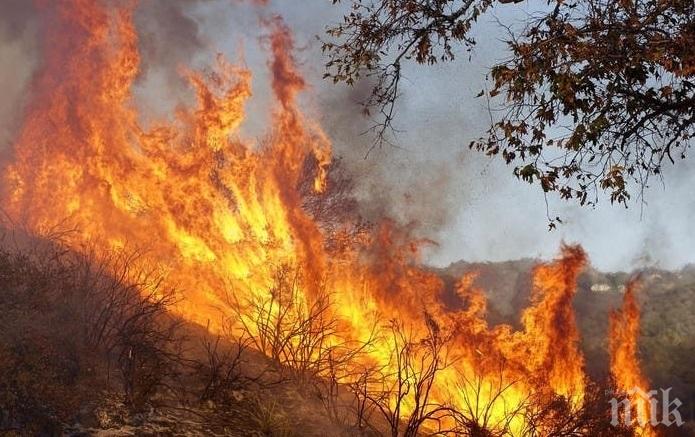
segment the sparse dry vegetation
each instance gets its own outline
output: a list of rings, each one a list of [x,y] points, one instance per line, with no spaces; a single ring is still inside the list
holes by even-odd
[[[2,427],[8,429],[28,429],[38,433],[54,433],[67,423],[77,420],[85,406],[95,407],[103,391],[113,391],[119,394],[124,404],[133,411],[143,410],[160,389],[165,388],[173,379],[181,359],[180,341],[177,335],[178,321],[167,312],[174,299],[172,291],[164,289],[156,272],[136,267],[137,254],[115,252],[104,258],[62,250],[57,244],[45,243],[33,243],[23,251],[0,249],[0,272],[2,311],[0,315],[0,353],[3,358],[0,362],[0,404],[3,410]]]
[[[434,402],[431,396],[435,380],[440,372],[450,364],[446,352],[446,343],[450,339],[434,321],[425,315],[428,329],[427,334],[424,338],[416,338],[411,330],[396,320],[392,320],[388,327],[390,332],[389,342],[391,355],[389,365],[382,369],[376,391],[367,389],[366,400],[379,412],[388,425],[389,433],[392,437],[416,437],[424,426],[428,426],[441,431],[440,420],[445,414],[447,408]],[[407,401],[411,403],[409,413],[406,409]]]
[[[233,297],[233,306],[243,334],[248,337],[255,348],[269,357],[285,375],[300,381],[310,381],[319,375],[328,365],[328,358],[335,354],[338,347],[335,343],[337,337],[337,320],[331,315],[330,298],[329,294],[324,292],[307,302],[299,289],[300,271],[284,266],[277,270],[275,282],[267,295],[255,296],[242,302]]]
[[[0,323],[0,383],[1,427],[6,433],[54,435],[72,429],[114,428],[136,420],[159,424],[157,429],[182,429],[224,435],[243,430],[266,436],[297,436],[297,429],[306,429],[302,435],[349,435],[411,437],[422,435],[507,436],[515,418],[522,418],[527,427],[523,436],[630,436],[631,430],[611,427],[607,407],[607,386],[591,385],[581,410],[573,409],[566,399],[539,393],[537,397],[512,406],[501,416],[492,416],[492,405],[516,384],[505,380],[501,368],[498,379],[476,375],[459,375],[460,392],[471,395],[456,404],[433,398],[432,389],[443,370],[456,358],[448,355],[447,346],[452,334],[423,313],[427,336],[416,336],[404,323],[394,320],[373,327],[371,337],[363,342],[346,341],[331,310],[330,293],[323,292],[307,303],[298,292],[299,272],[288,267],[279,268],[274,285],[266,296],[234,302],[236,310],[221,321],[222,332],[214,335],[203,327],[186,327],[169,309],[176,300],[174,290],[164,288],[160,272],[148,266],[140,252],[117,251],[99,256],[89,249],[80,254],[60,249],[60,244],[35,241],[4,245],[0,253],[0,279],[2,283]],[[360,359],[377,342],[389,343],[391,358],[385,367]]]

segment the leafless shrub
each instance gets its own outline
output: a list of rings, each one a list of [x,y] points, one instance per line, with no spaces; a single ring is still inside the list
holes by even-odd
[[[184,358],[179,333],[180,320],[169,313],[169,308],[177,302],[174,290],[164,287],[164,277],[158,269],[148,267],[144,261],[143,254],[137,251],[114,251],[99,255],[95,251],[85,250],[79,255],[72,255],[67,262],[72,273],[73,294],[84,322],[86,342],[101,351],[107,364],[106,375],[110,379],[113,365],[118,372],[126,406],[136,410],[142,408],[160,388],[166,388],[169,382],[176,377]]]
[[[615,396],[614,392],[596,384],[589,384],[586,390],[581,405],[575,405],[564,396],[556,395],[549,396],[540,394],[531,398],[523,412],[524,416],[524,428],[521,432],[522,437],[538,437],[542,436],[571,437],[578,436],[595,437],[626,437],[635,435],[635,431],[625,426],[612,426],[611,421],[609,399]]]
[[[384,371],[384,367],[379,365],[368,365],[358,367],[353,378],[345,384],[351,395],[350,409],[353,415],[353,429],[361,435],[371,432],[372,434],[381,435],[380,427],[375,424],[374,413],[378,411],[376,405],[372,400],[372,387],[383,385]]]
[[[449,414],[454,422],[454,427],[450,430],[453,434],[463,437],[502,437],[512,434],[512,424],[514,419],[522,419],[528,405],[528,399],[515,399],[510,402],[504,398],[518,381],[514,380],[509,381],[505,376],[504,362],[500,363],[496,372],[485,374],[475,371],[471,376],[460,372],[456,390],[459,395],[457,405],[449,405]]]
[[[227,405],[234,401],[233,392],[247,388],[250,384],[259,382],[262,375],[252,376],[244,366],[246,361],[244,357],[249,351],[251,340],[243,334],[234,337],[226,328],[223,335],[217,335],[213,338],[207,337],[202,340],[202,344],[204,351],[204,359],[194,363],[193,369],[203,382],[203,386],[197,399],[202,402],[210,401]]]
[[[122,251],[102,252],[97,256],[95,251],[73,252],[52,241],[37,240],[24,236],[22,243],[0,248],[0,281],[2,285],[0,325],[3,335],[0,339],[0,374],[4,383],[0,385],[0,409],[9,411],[3,423],[45,422],[59,425],[73,421],[81,406],[98,400],[103,391],[118,389],[127,405],[133,409],[140,409],[161,389],[167,388],[182,359],[178,331],[178,319],[169,314],[169,307],[175,302],[173,291],[163,287],[162,276],[154,269],[147,269],[139,253]],[[20,399],[14,395],[21,392]]]
[[[356,430],[364,430],[368,417],[368,412],[364,390],[362,386],[366,386],[368,377],[375,373],[375,366],[363,364],[363,360],[368,359],[368,353],[373,350],[377,334],[378,323],[376,320],[365,340],[344,341],[328,352],[325,367],[314,383],[320,400],[326,412],[331,420],[342,427],[351,427]]]
[[[515,395],[511,401],[504,398],[520,381],[505,378],[504,365],[502,362],[496,373],[483,374],[476,372],[471,376],[460,374],[457,390],[460,396],[457,405],[449,405],[448,416],[454,420],[455,426],[446,430],[445,434],[467,437],[500,437],[512,435],[523,437],[572,437],[591,436],[606,437],[611,436],[622,437],[633,436],[633,431],[625,427],[615,427],[611,424],[609,399],[612,392],[593,383],[587,387],[581,403],[570,401],[577,396],[566,397],[543,390],[524,395],[519,399]]]
[[[388,425],[391,437],[416,437],[422,427],[441,428],[441,421],[448,413],[449,407],[432,401],[431,395],[437,376],[451,364],[446,346],[451,337],[443,332],[435,320],[425,314],[427,332],[423,338],[416,339],[412,331],[394,319],[389,325],[391,350],[391,361],[388,366],[382,369],[380,377],[376,377],[376,389],[367,389],[366,401],[371,404],[381,415]],[[406,414],[406,403],[409,410]]]
[[[313,382],[329,365],[329,360],[333,359],[344,345],[340,344],[337,320],[332,313],[330,295],[321,290],[317,296],[307,297],[300,288],[301,276],[299,271],[285,266],[278,269],[273,286],[267,295],[253,297],[242,302],[237,299],[232,302],[242,330],[248,337],[255,348],[271,358],[279,371],[301,383]]]
[[[359,377],[358,362],[373,348],[378,325],[376,321],[366,339],[353,339],[348,333],[339,331],[339,319],[335,316],[331,295],[320,287],[317,294],[310,296],[303,293],[301,272],[288,266],[283,266],[277,270],[273,285],[267,294],[242,300],[230,296],[230,301],[242,334],[249,340],[249,344],[269,357],[280,374],[298,384],[301,389],[314,391],[333,423],[345,426],[353,415],[353,397],[347,386]],[[357,427],[364,426],[365,405],[356,408],[360,411]],[[367,401],[360,399],[363,404]]]
[[[0,328],[0,426],[2,430],[49,435],[61,432],[61,423],[70,418],[80,404],[89,400],[90,394],[79,388],[91,376],[83,370],[94,362],[92,355],[80,353],[85,350],[73,339],[74,325],[56,309],[60,299],[54,294],[52,273],[39,270],[24,256],[10,254],[3,251],[0,256]]]
[[[293,428],[293,424],[288,416],[276,400],[264,400],[260,398],[253,398],[250,403],[249,410],[249,416],[256,430],[260,432],[262,436],[275,437],[290,437],[294,435]]]

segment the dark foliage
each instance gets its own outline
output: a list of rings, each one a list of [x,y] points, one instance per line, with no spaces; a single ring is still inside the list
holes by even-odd
[[[493,68],[492,73],[495,83],[492,93],[504,93],[508,106],[501,119],[494,124],[487,137],[471,145],[490,154],[501,153],[507,163],[516,163],[515,175],[528,182],[539,181],[544,192],[558,192],[562,198],[578,200],[580,204],[595,204],[599,189],[609,192],[611,202],[626,203],[630,196],[628,188],[630,178],[643,188],[652,176],[661,174],[663,162],[683,158],[695,135],[695,31],[695,4],[690,1],[633,1],[580,0],[558,3],[550,14],[531,21],[527,30],[509,43],[512,55],[510,60]]]
[[[484,137],[471,143],[471,147],[491,155],[501,154],[519,179],[532,183],[537,181],[544,192],[556,192],[563,199],[576,199],[581,205],[597,203],[599,192],[606,190],[612,202],[625,204],[633,193],[630,183],[635,183],[640,194],[652,176],[661,176],[663,164],[684,157],[695,135],[695,4],[689,0],[590,0],[552,1],[528,18],[522,31],[509,30],[510,59],[491,69],[494,85],[486,97],[502,96],[501,115],[492,117],[492,126]],[[376,118],[377,144],[383,142],[393,120],[395,104],[398,98],[402,64],[409,61],[424,64],[453,61],[456,44],[472,48],[471,27],[480,15],[498,4],[488,0],[383,0],[379,1],[353,0],[351,9],[341,23],[327,30],[330,39],[322,46],[328,56],[326,76],[337,82],[352,84],[362,77],[373,77],[375,85],[364,106],[368,115],[374,107],[380,113]]]

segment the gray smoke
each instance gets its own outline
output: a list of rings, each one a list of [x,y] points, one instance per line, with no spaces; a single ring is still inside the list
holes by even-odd
[[[21,109],[25,100],[32,73],[36,67],[38,59],[37,55],[38,47],[36,36],[36,26],[32,2],[21,0],[5,0],[2,5],[2,14],[0,14],[0,61],[2,66],[0,70],[0,87],[3,91],[3,97],[0,101],[0,156],[4,155],[21,122]]]
[[[140,72],[135,94],[137,104],[144,120],[159,119],[170,115],[175,107],[190,100],[193,96],[184,76],[184,68],[194,68],[204,62],[204,57],[207,53],[208,44],[200,29],[204,24],[197,15],[197,9],[204,6],[209,0],[156,0],[140,2],[135,13],[135,23],[138,33],[140,53],[141,57]]]

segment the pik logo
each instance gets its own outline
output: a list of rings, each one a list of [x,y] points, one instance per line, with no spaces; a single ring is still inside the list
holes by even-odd
[[[655,426],[659,425],[672,426],[670,425],[682,426],[684,422],[678,409],[683,404],[677,397],[672,400],[670,392],[672,388],[656,390],[651,390],[646,392],[636,387],[626,392],[626,397],[621,400],[614,398],[609,401],[611,405],[611,423],[613,426],[624,425],[632,426],[636,424],[643,428],[648,425]]]

